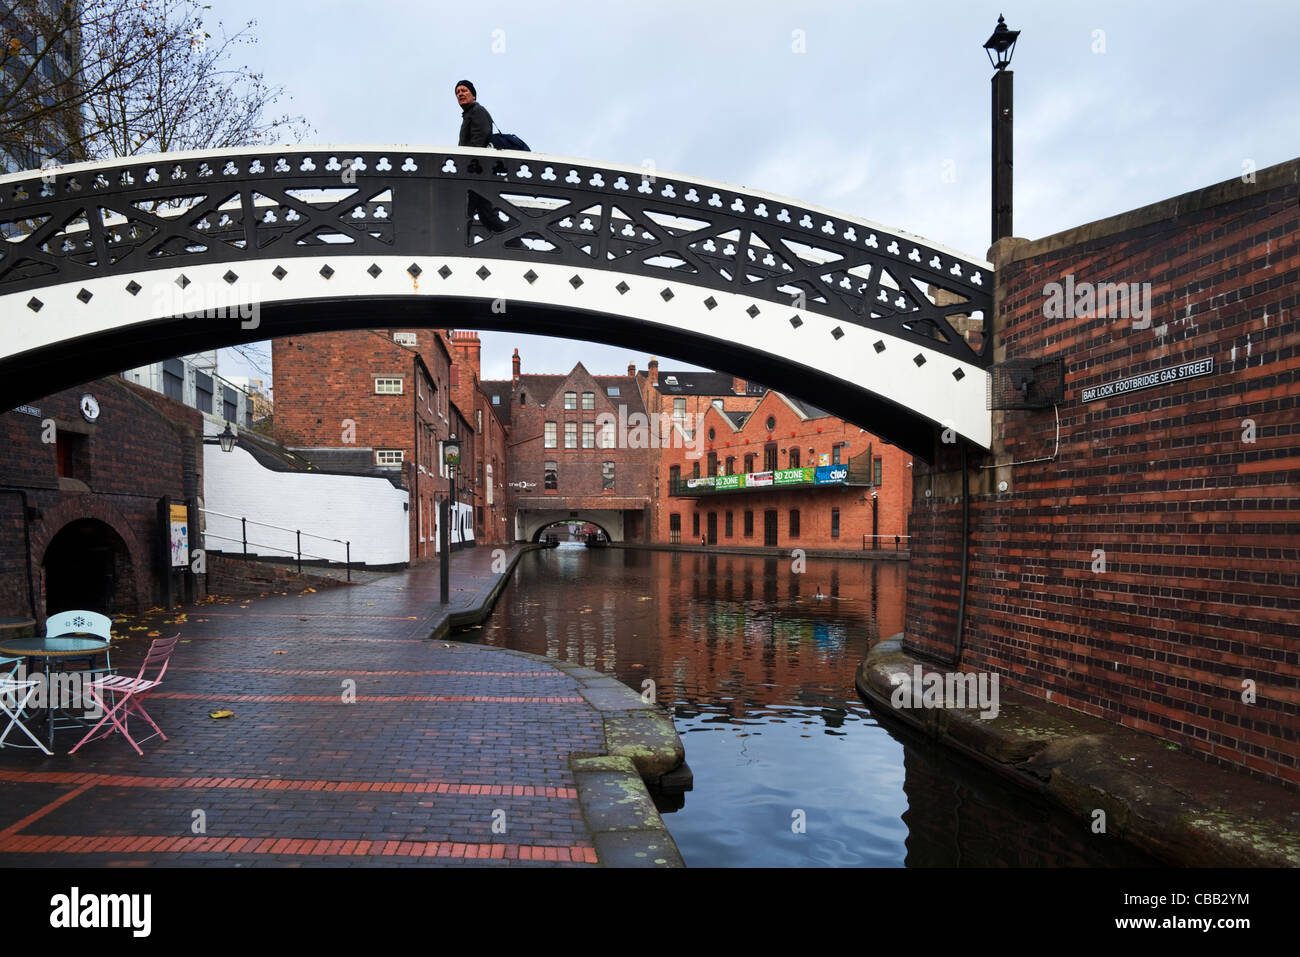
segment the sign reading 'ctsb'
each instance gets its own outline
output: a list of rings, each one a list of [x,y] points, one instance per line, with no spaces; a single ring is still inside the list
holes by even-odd
[[[1120,395],[1168,383],[1213,374],[1213,357],[1200,360],[1194,361],[1125,378],[1082,390],[1081,401],[1086,402]]]

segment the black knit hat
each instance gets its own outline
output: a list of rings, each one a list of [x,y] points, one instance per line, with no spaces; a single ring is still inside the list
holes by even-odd
[[[456,87],[465,86],[476,99],[477,96],[476,89],[471,81],[463,79],[456,83]]]

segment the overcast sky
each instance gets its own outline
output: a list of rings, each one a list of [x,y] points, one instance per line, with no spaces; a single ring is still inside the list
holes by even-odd
[[[1022,36],[1015,52],[1015,235],[1036,238],[1241,175],[1300,155],[1300,83],[1296,71],[1300,8],[1296,0],[1240,0],[1236,3],[1055,0],[999,6],[958,0],[793,3],[782,0],[563,3],[314,0],[311,4],[210,0],[213,13],[229,30],[255,18],[258,43],[243,53],[315,128],[311,143],[455,145],[461,115],[452,92],[457,79],[469,78],[501,129],[518,133],[537,151],[640,166],[740,184],[868,218],[981,258],[988,252],[990,220],[990,67],[983,46],[1002,12]],[[615,373],[649,359],[626,349],[555,339],[483,332],[483,377],[509,378],[511,350],[518,345],[526,372],[567,372],[580,358],[591,372]],[[245,374],[242,364],[223,353],[223,374]],[[661,354],[665,368],[686,365]]]

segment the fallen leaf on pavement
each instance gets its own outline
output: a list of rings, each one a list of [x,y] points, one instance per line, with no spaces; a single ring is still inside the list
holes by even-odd
[[[228,718],[233,716],[235,712],[228,710],[219,710],[209,714],[211,718],[216,719]]]

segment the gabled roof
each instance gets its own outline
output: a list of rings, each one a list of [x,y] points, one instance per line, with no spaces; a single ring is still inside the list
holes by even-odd
[[[483,391],[488,397],[489,406],[503,425],[510,425],[511,400],[513,393],[513,388],[511,382],[507,380],[480,380],[479,384]],[[498,401],[494,402],[495,397]]]

